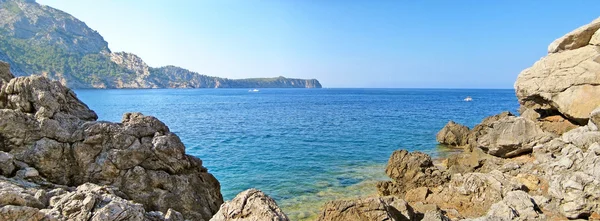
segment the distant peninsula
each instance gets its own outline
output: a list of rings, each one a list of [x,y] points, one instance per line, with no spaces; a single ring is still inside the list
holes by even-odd
[[[41,75],[60,82],[64,85],[73,88],[322,88],[320,82],[315,79],[297,79],[281,77],[269,78],[231,79],[203,75],[180,67],[168,66],[156,68],[148,66],[141,58],[134,54],[123,52],[111,52],[106,41],[98,32],[90,28],[83,22],[69,14],[51,7],[39,4],[32,0],[0,0],[0,60],[10,63],[11,72],[17,76]]]

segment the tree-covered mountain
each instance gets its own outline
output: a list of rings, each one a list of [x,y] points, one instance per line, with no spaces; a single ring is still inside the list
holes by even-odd
[[[264,88],[268,87],[277,88],[321,88],[320,83],[315,79],[293,79],[281,77],[273,78],[231,79],[207,76],[178,67],[168,66],[157,68],[150,67],[139,57],[131,53],[119,52],[115,53],[110,51],[108,44],[99,33],[89,27],[83,22],[67,13],[48,6],[41,5],[32,0],[0,0],[0,60],[5,61],[11,64],[11,70],[16,76],[35,75],[42,75],[62,83],[72,88]]]

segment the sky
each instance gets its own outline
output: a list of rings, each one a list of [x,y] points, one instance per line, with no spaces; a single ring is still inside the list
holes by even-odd
[[[421,1],[387,0],[366,1],[316,0],[216,0],[212,1],[190,0],[165,1],[161,0],[37,0],[41,4],[48,5],[73,15],[101,34],[113,52],[124,51],[136,54],[153,67],[174,65],[207,75],[231,78],[270,77],[280,76],[318,79],[324,87],[368,88],[512,88],[519,73],[547,54],[547,47],[552,41],[600,16],[600,5],[591,0],[564,1],[552,0],[488,0],[437,0]]]

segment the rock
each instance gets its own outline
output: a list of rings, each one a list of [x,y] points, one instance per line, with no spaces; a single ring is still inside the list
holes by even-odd
[[[117,195],[122,195],[118,190],[108,187],[87,183],[77,187],[76,191],[62,195],[53,197],[50,201],[50,207],[52,208],[48,213],[60,220],[84,220],[101,221],[106,220],[117,221],[124,220],[140,221],[144,220],[145,212],[143,205],[122,199]]]
[[[450,219],[446,216],[439,210],[429,210],[424,214],[423,221],[450,221]]]
[[[523,184],[527,189],[529,191],[534,191],[539,189],[540,180],[537,176],[529,174],[528,174],[521,173],[516,176],[516,181]]]
[[[9,221],[56,221],[57,219],[48,215],[45,213],[40,211],[39,209],[25,206],[18,206],[9,205],[0,207],[0,220]]]
[[[256,189],[249,189],[240,193],[232,200],[222,204],[218,212],[209,220],[214,221],[243,221],[260,220],[283,221],[290,220],[277,205],[275,201],[261,191]]]
[[[329,202],[324,205],[324,208],[318,219],[320,221],[344,221],[348,220],[359,221],[384,220],[388,220],[405,221],[414,220],[415,215],[413,209],[404,200],[394,197],[374,197],[355,200],[342,200]]]
[[[543,131],[550,132],[556,135],[561,135],[569,131],[578,127],[578,126],[572,123],[566,119],[559,115],[555,115],[553,116],[549,116],[541,119],[537,122],[540,127]]]
[[[471,151],[466,151],[462,153],[452,155],[447,158],[447,166],[449,174],[463,173],[474,172],[488,172],[499,168],[502,163],[500,158],[487,154],[483,150],[476,148]]]
[[[471,150],[477,147],[477,138],[483,136],[492,125],[495,122],[501,119],[506,118],[511,116],[515,116],[510,112],[506,111],[499,114],[492,116],[487,117],[479,124],[474,127],[470,132],[467,139],[467,143],[469,144],[469,148],[467,149]]]
[[[380,190],[380,192],[397,192],[400,197],[408,190],[419,187],[436,187],[448,181],[448,176],[433,165],[433,163],[429,155],[419,152],[414,152],[410,153],[405,150],[400,150],[394,152],[391,156],[386,167],[386,174],[393,179],[394,183],[392,186],[397,189],[393,190]],[[390,184],[381,184],[382,187],[386,185],[390,188]]]
[[[600,27],[600,18],[596,19],[589,24],[585,25],[574,30],[562,37],[554,41],[549,45],[548,49],[548,53],[554,53],[566,50],[571,50],[583,47],[591,43],[593,44],[595,42],[590,42],[593,36],[597,31]]]
[[[216,213],[223,202],[218,181],[203,167],[200,159],[185,154],[185,147],[177,135],[170,132],[168,127],[156,118],[138,113],[126,113],[121,123],[102,122],[96,121],[97,115],[80,101],[72,91],[58,83],[38,76],[12,78],[0,88],[0,150],[13,156],[14,165],[21,165],[15,177],[21,179],[26,178],[41,185],[62,185],[74,187],[87,183],[112,186],[127,195],[127,199],[141,204],[146,211],[158,210],[164,214],[170,209],[180,212],[186,220],[208,220]],[[0,164],[6,162],[8,166],[11,159],[5,160],[0,152]],[[3,166],[2,174],[12,169]],[[178,216],[172,212],[173,217]]]
[[[58,82],[52,81],[40,76],[32,76],[28,77],[20,77],[11,79],[5,87],[1,88],[0,97],[6,97],[5,108],[16,110],[21,112],[34,114],[38,118],[52,118],[57,113],[73,116],[81,120],[92,121],[97,119],[97,115],[78,99],[73,91],[63,86]]]
[[[430,192],[428,188],[426,187],[420,187],[418,188],[412,189],[407,191],[407,192],[405,195],[405,200],[409,202],[424,202]]]
[[[591,123],[592,123],[597,127],[595,128],[600,128],[600,107],[599,107],[595,109],[590,113],[590,119]]]
[[[600,26],[600,19],[596,19],[594,22],[577,29],[552,43],[549,48],[551,53],[520,73],[515,84],[516,93],[521,105],[529,109],[533,109],[539,112],[552,113],[551,115],[562,115],[579,125],[586,125],[589,113],[600,105],[600,76],[600,64],[598,58],[600,54],[600,46],[589,45],[590,39]],[[560,51],[560,53],[552,53]]]
[[[458,124],[452,121],[450,121],[437,133],[436,138],[437,141],[442,144],[446,144],[452,146],[462,146],[467,144],[467,137],[469,132],[469,128],[463,125]]]
[[[552,176],[548,192],[550,196],[558,200],[560,213],[570,219],[581,218],[585,218],[593,212],[597,212],[600,211],[600,180],[583,172],[575,171],[577,172],[564,173]]]
[[[510,177],[496,170],[486,173],[478,173],[454,174],[448,184],[444,186],[438,191],[433,191],[427,199],[427,203],[434,203],[445,210],[452,209],[459,211],[462,216],[469,217],[477,217],[485,215],[484,213],[491,207],[491,205],[502,200],[504,195],[509,192],[515,190],[519,190],[523,188],[520,184],[513,182]]]
[[[539,212],[536,208],[536,205],[532,201],[531,197],[526,193],[522,191],[513,191],[507,193],[504,199],[492,205],[488,212],[486,216],[474,220],[546,220],[544,215]]]
[[[3,178],[4,179],[0,178],[0,207],[9,205],[18,206],[30,207],[40,209],[42,209],[46,207],[45,203],[38,197],[36,195],[39,189],[37,185],[30,183],[26,181],[18,182],[15,180]]]
[[[37,177],[39,176],[39,172],[34,168],[32,167],[27,167],[27,168],[17,171],[16,176],[17,177],[24,179]]]
[[[592,45],[596,45],[596,46],[600,45],[600,31],[596,31],[592,37],[591,38],[589,44]]]
[[[550,141],[553,137],[553,135],[544,131],[532,121],[528,119],[520,117],[509,116],[498,120],[482,130],[479,136],[475,136],[473,145],[492,155],[504,158],[508,158],[531,152],[534,146]]]
[[[14,157],[10,154],[2,151],[0,151],[0,175],[6,176],[10,176],[13,172],[15,169],[14,161]]]

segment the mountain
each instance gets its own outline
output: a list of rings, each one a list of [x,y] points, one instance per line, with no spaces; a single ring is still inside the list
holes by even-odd
[[[109,49],[108,44],[98,32],[90,28],[83,22],[69,14],[51,7],[39,4],[32,0],[0,0],[0,60],[8,62],[11,66],[11,72],[17,76],[42,75],[72,88],[268,88],[322,88],[317,79],[296,79],[281,77],[269,78],[231,79],[208,76],[182,68],[174,66],[168,66],[156,68],[150,67],[139,57],[134,54],[123,52],[113,52]]]

